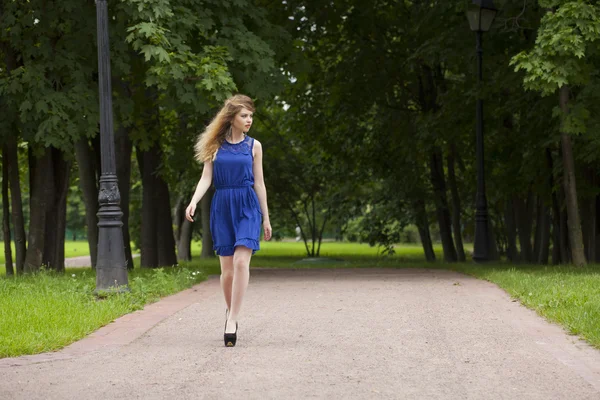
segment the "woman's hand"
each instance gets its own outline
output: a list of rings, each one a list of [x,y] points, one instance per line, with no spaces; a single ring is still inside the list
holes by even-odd
[[[264,238],[267,242],[268,241],[271,239],[272,234],[272,230],[271,225],[269,221],[264,221],[263,224],[264,234]]]
[[[185,214],[186,219],[191,222],[194,222],[193,216],[195,212],[196,208],[196,205],[192,204],[190,204],[187,208]]]

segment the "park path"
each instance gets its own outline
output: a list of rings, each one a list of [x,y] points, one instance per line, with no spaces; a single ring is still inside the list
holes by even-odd
[[[82,267],[91,267],[92,263],[91,262],[91,257],[88,255],[84,256],[71,257],[65,258],[65,267],[67,268]],[[139,254],[133,254],[131,257],[136,258],[140,256]],[[4,264],[0,264],[0,266],[4,267]]]
[[[0,360],[0,399],[304,399],[308,398],[339,399],[600,399],[600,353],[522,306],[493,284],[449,271],[421,269],[399,269],[273,270],[253,269],[238,334],[238,347],[223,348],[224,304],[216,277],[124,317],[59,352]]]
[[[87,256],[82,256],[65,258],[65,267],[67,268],[78,267],[91,267],[92,263],[91,262],[91,258],[88,254]],[[140,256],[139,254],[133,254],[132,257],[136,258]]]

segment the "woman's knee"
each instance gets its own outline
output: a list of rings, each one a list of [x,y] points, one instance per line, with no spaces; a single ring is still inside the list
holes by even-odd
[[[249,267],[249,259],[245,257],[240,257],[235,259],[234,260],[233,267],[235,271],[240,270],[248,269]]]
[[[221,271],[221,277],[225,279],[232,278],[234,275],[234,269],[232,264],[231,268],[223,269]]]
[[[233,261],[233,257],[222,257],[220,261],[221,270],[221,274],[222,276],[226,276],[233,275],[234,270]]]
[[[245,269],[249,268],[250,260],[252,253],[250,249],[241,246],[237,248],[233,258],[233,265],[235,270],[241,269]]]

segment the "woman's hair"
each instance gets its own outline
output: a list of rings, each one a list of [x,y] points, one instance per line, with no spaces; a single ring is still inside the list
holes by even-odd
[[[219,148],[222,144],[231,129],[231,123],[239,111],[244,108],[252,112],[255,111],[254,103],[250,97],[241,94],[237,94],[225,101],[224,105],[207,127],[205,129],[203,133],[199,136],[195,145],[195,156],[196,160],[203,163],[214,159]]]

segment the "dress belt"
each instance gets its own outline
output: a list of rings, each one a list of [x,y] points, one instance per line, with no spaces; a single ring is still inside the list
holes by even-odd
[[[229,189],[246,188],[250,188],[253,186],[251,185],[224,185],[222,186],[216,186],[215,188],[216,190]]]

